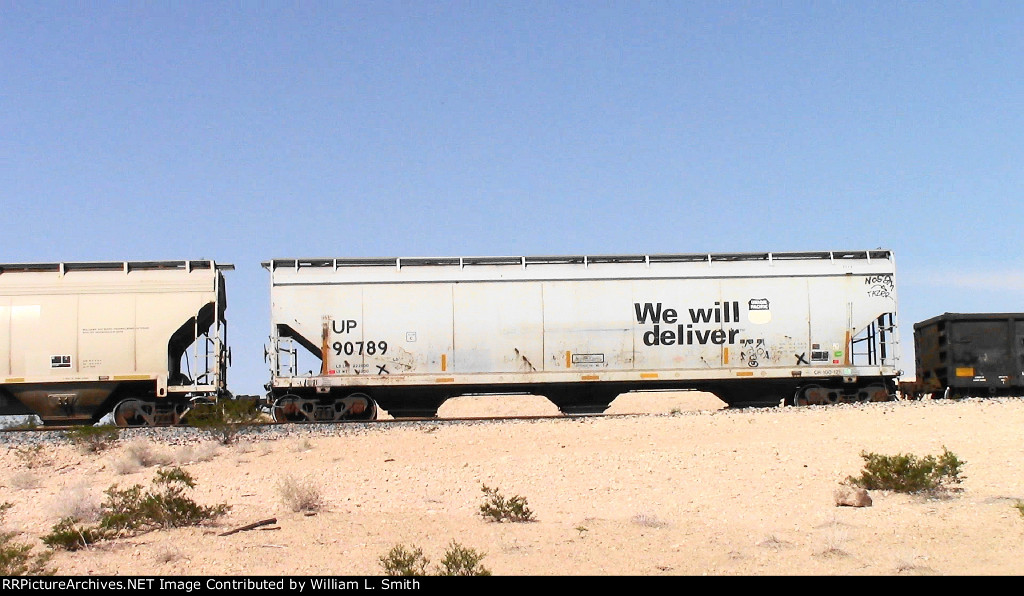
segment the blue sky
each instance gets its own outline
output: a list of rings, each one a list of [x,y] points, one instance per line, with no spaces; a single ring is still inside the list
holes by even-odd
[[[235,392],[256,394],[268,377],[261,354],[269,326],[268,276],[260,261],[297,257],[578,254],[893,249],[896,259],[905,370],[912,371],[912,323],[945,312],[1024,311],[1024,259],[1018,226],[1024,218],[1024,3],[1012,2],[382,2],[279,3],[0,2],[0,181],[2,262],[212,258],[238,267],[227,274]]]

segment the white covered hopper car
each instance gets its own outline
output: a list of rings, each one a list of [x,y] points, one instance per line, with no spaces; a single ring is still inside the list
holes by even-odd
[[[641,390],[699,390],[713,393],[731,406],[823,403],[884,400],[896,391],[898,347],[893,257],[889,250],[828,252],[593,256],[345,259],[280,259],[263,263],[271,275],[270,399],[276,419],[299,421],[373,418],[378,404],[394,416],[433,416],[446,398],[487,393],[544,395],[566,413],[601,413],[619,393]]]
[[[195,400],[214,399],[226,393],[227,362],[224,279],[221,271],[234,267],[209,261],[159,261],[155,262],[103,262],[0,265],[0,414],[36,414],[46,423],[93,422],[112,411],[116,422],[122,426],[176,424]]]

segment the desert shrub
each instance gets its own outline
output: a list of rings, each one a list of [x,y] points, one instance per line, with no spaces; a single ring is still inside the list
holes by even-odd
[[[137,463],[142,467],[149,467],[157,465],[170,465],[172,458],[169,453],[154,448],[152,444],[141,440],[136,440],[128,445],[126,451],[126,456]]]
[[[839,523],[833,518],[832,522],[828,524],[826,533],[823,538],[824,542],[822,548],[815,555],[825,557],[845,557],[851,554],[844,549],[846,549],[849,537],[847,529]]]
[[[138,462],[134,460],[129,456],[126,455],[118,459],[117,459],[112,462],[112,467],[115,472],[121,475],[126,475],[134,473],[140,470],[141,467]]]
[[[182,447],[176,452],[174,457],[177,462],[181,464],[210,461],[216,457],[221,451],[221,447],[217,442],[211,441],[205,441],[194,446],[192,445],[186,445]]]
[[[650,514],[644,513],[637,513],[630,519],[633,523],[644,527],[655,528],[664,528],[669,526],[669,524]]]
[[[106,450],[116,443],[120,437],[120,433],[118,428],[114,426],[103,425],[101,426],[84,426],[65,431],[65,437],[84,451],[88,453],[97,453]]]
[[[226,504],[207,507],[198,504],[184,494],[186,489],[192,489],[196,484],[189,473],[177,467],[157,471],[153,489],[143,492],[139,484],[123,490],[112,487],[106,491],[107,499],[104,503],[100,523],[100,528],[118,531],[187,526],[195,525],[226,513],[229,508]]]
[[[27,469],[43,467],[53,462],[50,453],[44,450],[44,445],[34,445],[32,446],[20,446],[14,449],[15,455]]]
[[[154,559],[157,562],[165,564],[174,562],[185,558],[181,551],[172,546],[162,548],[155,554]]]
[[[494,521],[528,522],[534,520],[534,513],[528,508],[526,498],[516,495],[510,498],[504,497],[498,490],[482,485],[482,491],[487,498],[480,508],[481,515],[489,517]]]
[[[99,523],[93,526],[79,526],[73,517],[63,518],[42,541],[55,548],[78,549],[100,540],[113,538],[120,535],[161,528],[196,525],[224,514],[229,510],[229,505],[201,506],[184,494],[186,490],[194,488],[195,484],[191,476],[179,467],[157,471],[152,488],[145,490],[138,484],[123,490],[113,486],[106,491],[107,499],[102,503]]]
[[[388,554],[379,558],[385,574],[391,576],[426,576],[429,562],[420,548],[415,547],[411,550],[407,550],[404,545],[397,545],[390,550]]]
[[[189,425],[207,432],[222,444],[227,445],[235,441],[238,434],[244,427],[259,423],[262,417],[256,401],[252,400],[230,399],[220,399],[216,403],[195,405],[187,415],[186,419]]]
[[[446,552],[440,566],[438,575],[449,576],[490,576],[491,572],[480,564],[485,555],[471,548],[467,548],[453,541]]]
[[[128,444],[123,455],[112,463],[114,470],[121,474],[128,474],[136,472],[140,469],[157,465],[168,465],[173,462],[173,457],[167,452],[156,449],[152,444],[142,440],[137,440]]]
[[[30,470],[19,470],[12,475],[9,481],[12,487],[21,490],[25,490],[39,488],[41,485],[41,480],[37,474]]]
[[[906,493],[911,493],[942,490],[949,483],[957,484],[963,481],[960,472],[964,463],[944,447],[942,456],[936,457],[931,455],[921,458],[911,454],[900,454],[891,456],[862,452],[861,456],[866,461],[860,477],[847,477],[847,482],[868,489],[888,490]]]
[[[447,576],[490,576],[491,572],[479,563],[486,554],[478,552],[474,549],[465,547],[453,541],[445,553],[440,565],[436,565],[434,575]],[[387,576],[427,576],[430,562],[419,547],[408,549],[403,545],[397,545],[390,550],[388,554],[378,558]]]
[[[89,488],[84,484],[62,490],[58,495],[52,511],[61,519],[68,517],[80,522],[93,522],[99,520],[100,510],[100,503],[90,493]]]
[[[69,516],[61,519],[42,540],[46,545],[52,548],[73,551],[79,550],[105,538],[105,533],[97,527],[80,525],[74,517]]]
[[[286,476],[279,481],[277,488],[284,504],[293,512],[315,512],[320,510],[323,505],[323,498],[320,488],[312,481],[308,479],[298,480],[290,476]]]
[[[32,554],[32,545],[25,544],[15,541],[15,532],[0,531],[0,576],[49,575],[53,575],[56,571],[47,567],[51,553]],[[2,503],[0,507],[0,522],[2,522],[7,510],[11,507],[11,503]]]
[[[1024,501],[1020,501],[1015,504],[1015,508],[1019,511],[1022,516],[1024,516]]]

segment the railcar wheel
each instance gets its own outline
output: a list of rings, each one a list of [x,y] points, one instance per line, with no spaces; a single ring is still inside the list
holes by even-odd
[[[113,416],[116,426],[121,427],[129,427],[150,426],[154,426],[154,414],[152,405],[137,399],[126,399],[117,404],[113,411]]]
[[[281,397],[276,400],[272,407],[272,416],[275,422],[302,422],[309,421],[310,417],[304,410],[301,400],[298,396],[289,394]]]
[[[344,419],[351,420],[372,420],[376,419],[377,413],[376,405],[373,399],[368,395],[364,393],[352,393],[346,397],[335,402],[336,418],[338,420]]]
[[[369,401],[369,405],[364,412],[364,413],[355,418],[358,420],[376,420],[378,415],[376,403],[371,399]]]
[[[890,399],[890,394],[884,385],[876,383],[859,389],[856,394],[856,401],[860,403],[887,401]]]
[[[795,394],[793,400],[794,405],[799,406],[804,406],[822,403],[823,399],[822,394],[825,390],[822,386],[814,384],[799,388]]]

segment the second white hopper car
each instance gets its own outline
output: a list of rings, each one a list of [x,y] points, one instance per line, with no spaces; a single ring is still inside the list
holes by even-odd
[[[262,264],[270,272],[272,309],[269,395],[276,419],[301,421],[373,418],[377,404],[396,417],[434,415],[445,400],[459,395],[489,393],[544,395],[566,413],[601,413],[619,393],[641,390],[699,390],[711,392],[732,406],[823,403],[882,400],[894,393],[899,361],[893,257],[889,250],[813,252],[591,256],[338,259],[277,259]]]

